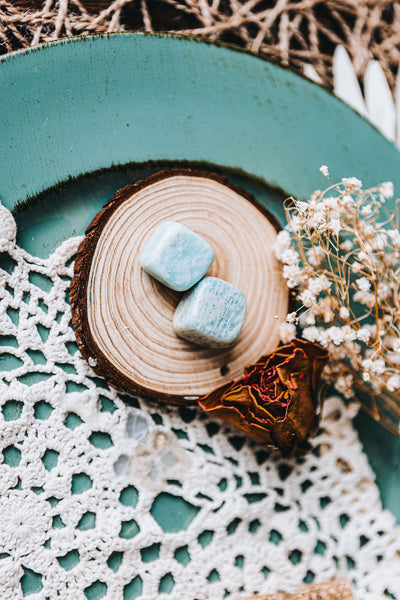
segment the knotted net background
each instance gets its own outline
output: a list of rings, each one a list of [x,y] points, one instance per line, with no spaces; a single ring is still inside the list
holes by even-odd
[[[0,46],[2,53],[36,44],[78,34],[127,30],[172,31],[226,41],[262,54],[301,71],[305,63],[313,65],[325,85],[332,87],[332,58],[335,47],[340,44],[345,47],[352,59],[356,73],[361,79],[370,60],[374,58],[380,62],[389,84],[393,89],[400,59],[400,5],[398,1],[370,0],[116,0],[112,3],[108,0],[18,0],[14,2],[0,0]]]

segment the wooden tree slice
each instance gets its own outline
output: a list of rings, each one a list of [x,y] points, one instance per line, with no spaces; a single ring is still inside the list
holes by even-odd
[[[174,170],[158,173],[118,191],[94,218],[78,251],[71,289],[72,320],[79,349],[92,367],[118,389],[177,403],[192,403],[217,387],[241,376],[245,366],[254,362],[262,355],[275,349],[279,342],[278,326],[285,318],[288,306],[288,291],[273,253],[273,246],[279,227],[273,217],[246,192],[230,184],[222,176],[185,169]],[[207,349],[195,346],[177,337],[172,328],[173,315],[180,296],[157,282],[140,268],[139,259],[142,249],[157,226],[166,221],[177,221],[192,229],[213,246],[216,256],[208,274],[222,278],[241,289],[246,297],[248,308],[245,324],[237,341],[232,347],[224,349]]]

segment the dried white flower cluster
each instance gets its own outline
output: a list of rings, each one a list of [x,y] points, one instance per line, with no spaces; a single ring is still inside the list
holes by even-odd
[[[347,398],[353,395],[353,388],[366,386],[377,393],[392,393],[400,401],[400,242],[398,202],[391,211],[384,202],[393,197],[393,183],[387,182],[374,188],[363,190],[361,180],[350,176],[322,191],[315,191],[307,203],[290,198],[285,205],[288,224],[278,235],[275,251],[276,256],[283,264],[283,274],[289,288],[295,288],[300,307],[297,311],[290,313],[280,329],[282,341],[286,342],[296,336],[296,326],[301,327],[301,337],[320,344],[329,350],[331,360],[324,373]],[[328,167],[322,166],[321,173],[329,179]],[[396,402],[397,409],[400,417],[400,402]]]

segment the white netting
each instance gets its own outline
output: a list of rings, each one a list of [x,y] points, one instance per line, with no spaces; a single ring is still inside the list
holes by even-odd
[[[9,212],[1,206],[0,224],[0,323],[3,372],[0,383],[0,598],[61,599],[107,598],[117,600],[168,598],[187,600],[238,596],[257,592],[292,591],[307,583],[346,576],[353,584],[357,600],[400,597],[400,531],[390,513],[383,511],[372,473],[351,422],[351,412],[337,397],[327,400],[321,428],[313,443],[313,450],[305,459],[286,459],[246,439],[197,410],[171,408],[117,394],[98,378],[76,350],[67,296],[72,271],[71,260],[80,240],[75,238],[66,242],[46,260],[35,258],[15,245],[15,224]]]

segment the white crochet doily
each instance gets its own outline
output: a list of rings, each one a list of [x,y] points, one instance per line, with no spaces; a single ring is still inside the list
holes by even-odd
[[[75,345],[67,296],[78,238],[68,240],[45,261],[31,256],[15,244],[16,224],[8,211],[0,205],[0,306],[1,356],[0,407],[0,599],[5,599],[134,599],[213,600],[281,590],[293,591],[307,584],[345,576],[352,582],[357,600],[400,598],[400,531],[390,513],[382,510],[374,478],[351,422],[352,412],[337,397],[327,400],[321,427],[308,457],[286,460],[194,409],[178,409],[123,396],[108,387],[81,357]]]

